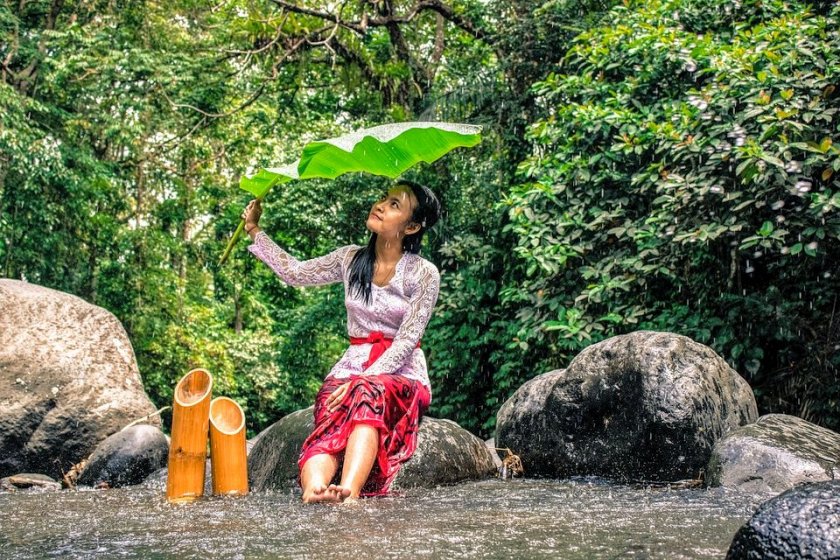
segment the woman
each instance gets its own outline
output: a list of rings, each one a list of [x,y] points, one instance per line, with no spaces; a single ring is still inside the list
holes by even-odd
[[[247,248],[289,285],[298,286],[343,282],[350,346],[328,374],[315,400],[315,428],[303,445],[298,463],[304,502],[352,502],[360,497],[386,494],[402,463],[408,460],[416,448],[419,419],[429,407],[431,395],[425,357],[419,344],[438,297],[440,279],[437,267],[418,255],[423,235],[439,218],[440,204],[430,189],[409,181],[400,181],[373,205],[365,224],[371,233],[367,246],[348,245],[322,257],[300,262],[278,246],[260,229],[258,222],[262,211],[258,200],[251,201],[243,214],[246,230],[254,243]],[[340,484],[331,483],[340,468]]]

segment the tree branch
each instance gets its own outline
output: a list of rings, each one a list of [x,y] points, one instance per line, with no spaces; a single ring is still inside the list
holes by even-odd
[[[488,42],[490,38],[488,34],[475,26],[473,22],[455,13],[451,6],[444,3],[440,0],[419,0],[407,14],[402,16],[390,15],[385,17],[373,18],[368,21],[368,26],[383,26],[392,23],[410,23],[416,16],[425,11],[431,10],[436,12],[456,26],[475,38]]]
[[[416,16],[425,11],[435,11],[448,21],[477,39],[487,42],[491,42],[492,37],[486,32],[478,28],[472,21],[457,14],[452,7],[439,0],[419,0],[406,15],[398,15],[390,13],[371,18],[365,13],[361,21],[345,21],[336,15],[296,5],[285,0],[270,0],[277,6],[294,13],[315,17],[329,21],[353,31],[364,36],[368,27],[381,27],[396,24],[410,23]]]
[[[325,12],[321,12],[316,10],[296,5],[284,0],[271,0],[274,4],[287,11],[315,17],[329,21],[363,35],[365,34],[365,30],[359,22],[350,22],[342,21],[339,16]]]

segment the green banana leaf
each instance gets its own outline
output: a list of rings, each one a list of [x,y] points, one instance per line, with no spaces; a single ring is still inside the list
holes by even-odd
[[[394,179],[419,162],[432,163],[455,148],[476,146],[481,140],[481,127],[476,125],[438,122],[407,122],[382,125],[361,130],[335,138],[310,142],[303,149],[300,159],[289,165],[277,168],[262,168],[255,175],[240,179],[240,188],[262,200],[274,186],[298,179],[321,178],[332,179],[349,172],[365,172]],[[240,224],[227,246],[219,265],[224,263],[244,228],[244,219]]]

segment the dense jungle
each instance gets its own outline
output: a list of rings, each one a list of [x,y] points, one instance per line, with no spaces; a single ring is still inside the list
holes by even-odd
[[[4,0],[0,8],[0,275],[70,292],[113,313],[128,331],[147,392],[159,408],[171,403],[175,382],[194,366],[212,370],[219,390],[244,406],[250,435],[312,402],[322,379],[347,345],[342,286],[289,288],[248,253],[244,236],[225,265],[218,260],[251,195],[238,188],[240,177],[294,160],[305,142],[387,122],[439,120],[483,125],[483,143],[407,173],[434,190],[443,204],[443,218],[424,240],[423,254],[441,270],[441,295],[423,340],[434,392],[430,416],[451,419],[484,438],[492,434],[499,406],[526,380],[566,365],[583,348],[613,335],[644,329],[677,332],[713,348],[750,382],[761,413],[782,412],[840,431],[840,7],[834,2],[785,0],[522,0],[171,0]],[[345,243],[366,243],[364,221],[372,202],[389,186],[383,178],[359,174],[285,184],[266,197],[261,225],[275,241],[299,258],[318,257]]]

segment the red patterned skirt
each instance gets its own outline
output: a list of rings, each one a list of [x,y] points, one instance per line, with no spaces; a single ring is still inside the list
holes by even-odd
[[[377,375],[373,376],[353,376],[341,379],[330,377],[325,380],[316,397],[315,408],[315,429],[304,442],[298,463],[299,470],[312,455],[325,453],[339,456],[339,473],[344,450],[355,425],[359,423],[372,425],[378,429],[379,437],[377,456],[368,479],[361,491],[361,496],[377,496],[386,495],[391,484],[402,464],[410,458],[416,449],[419,421],[428,408],[430,401],[429,391],[423,384],[400,375]],[[352,383],[340,406],[330,414],[325,404],[330,394],[341,385],[348,382]]]

